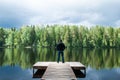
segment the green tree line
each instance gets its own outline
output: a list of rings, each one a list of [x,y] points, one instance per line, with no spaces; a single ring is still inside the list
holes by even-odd
[[[112,47],[116,48],[120,48],[120,28],[109,27],[97,26],[99,25],[89,28],[84,26],[70,25],[54,25],[38,26],[32,25],[30,26],[24,26],[18,29],[14,28],[9,28],[11,29],[5,28],[0,27],[0,46],[3,47],[19,47],[21,46],[26,47],[30,46],[31,47],[38,47],[42,46],[53,47],[51,46],[55,47],[59,39],[62,39],[66,46],[69,47],[79,47],[84,48],[82,47],[95,48],[108,48]]]

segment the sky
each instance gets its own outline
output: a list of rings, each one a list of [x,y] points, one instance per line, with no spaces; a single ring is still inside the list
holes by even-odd
[[[55,24],[67,24],[72,25],[70,24],[89,26],[93,26],[98,25],[107,26],[120,27],[120,0],[0,0],[0,27],[20,27],[24,25],[29,25],[50,24],[48,25]]]

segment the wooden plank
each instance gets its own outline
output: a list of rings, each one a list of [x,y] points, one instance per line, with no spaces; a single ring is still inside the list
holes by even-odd
[[[79,62],[67,62],[65,63],[70,64],[71,67],[86,67],[84,65]]]
[[[59,63],[50,63],[47,68],[45,73],[44,74],[42,78],[42,80],[76,80],[76,77],[74,73],[69,64]]]
[[[57,63],[55,62],[38,62],[34,64],[33,67],[34,68],[39,69],[41,67],[46,67],[47,69],[47,66],[51,63]],[[65,64],[70,64],[71,67],[78,67],[85,68],[85,66],[79,62],[65,62]]]
[[[34,68],[39,67],[46,67],[50,64],[48,63],[53,63],[51,62],[38,62],[33,65]]]
[[[55,62],[38,62],[34,64],[33,67],[35,69],[46,69],[50,63],[57,63]]]
[[[84,74],[86,77],[86,67],[82,64],[79,62],[67,62],[63,63],[59,62],[61,63],[53,62],[38,62],[34,64],[33,67],[33,77],[35,73],[34,69],[46,70],[49,64],[53,63],[56,64],[69,64],[71,68],[72,68],[75,74],[76,75],[78,75],[75,73],[80,73],[77,71],[81,71],[81,69]],[[76,76],[76,77],[77,77],[78,76]],[[62,80],[62,79],[61,78],[61,80]]]
[[[67,62],[65,63],[70,64],[71,67],[75,69],[81,69],[85,70],[86,68],[82,63],[78,62]]]

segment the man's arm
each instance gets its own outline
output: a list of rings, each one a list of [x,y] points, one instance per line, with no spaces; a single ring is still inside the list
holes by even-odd
[[[65,49],[65,44],[63,42],[63,49]]]

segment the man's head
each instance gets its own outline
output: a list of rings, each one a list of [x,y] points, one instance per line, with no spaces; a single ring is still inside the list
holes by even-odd
[[[59,41],[60,42],[62,42],[61,38]]]

